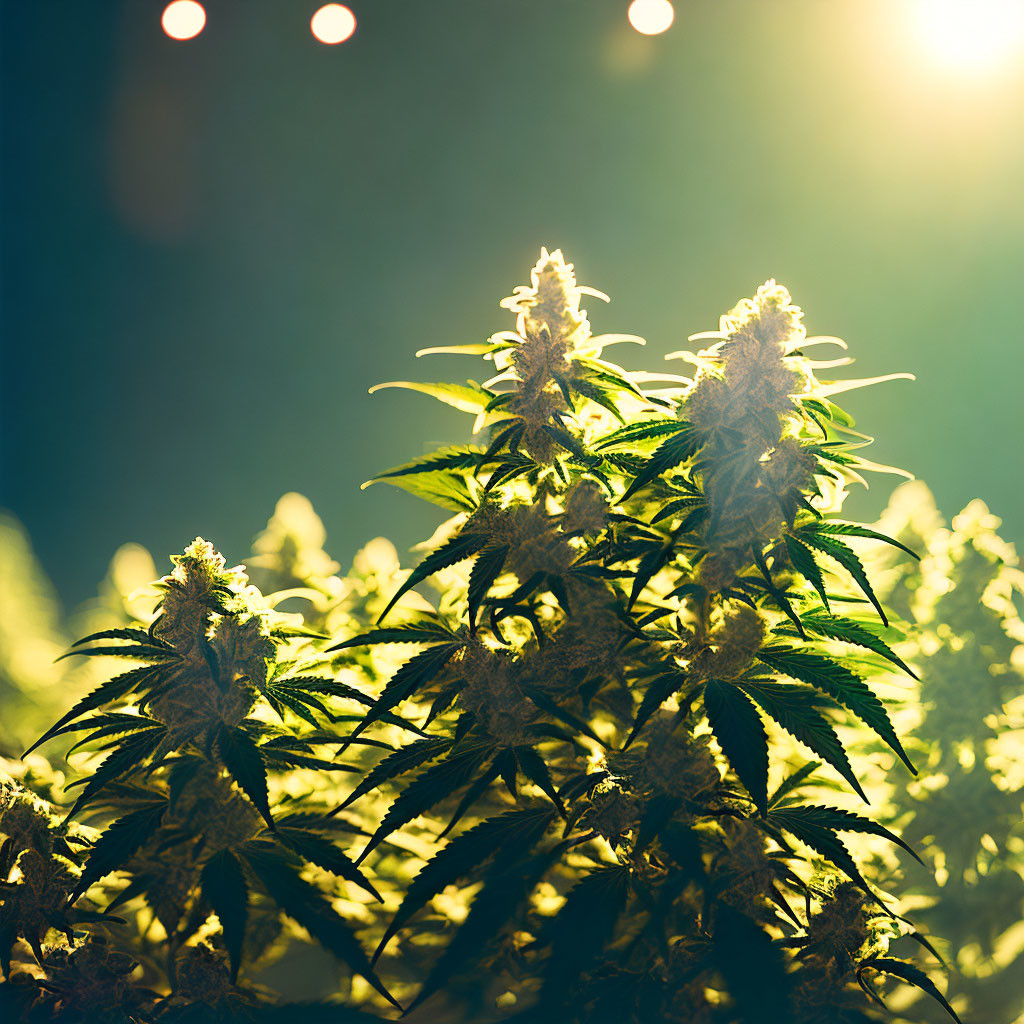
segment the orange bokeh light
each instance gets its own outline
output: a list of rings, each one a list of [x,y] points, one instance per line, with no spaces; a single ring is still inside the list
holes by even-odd
[[[351,37],[356,28],[356,18],[349,8],[340,4],[332,3],[319,8],[312,17],[310,25],[312,32],[316,39],[325,44],[334,45],[344,42]]]
[[[192,39],[201,33],[206,24],[206,14],[202,5],[194,0],[174,0],[164,9],[161,22],[164,31],[170,38],[181,41]]]

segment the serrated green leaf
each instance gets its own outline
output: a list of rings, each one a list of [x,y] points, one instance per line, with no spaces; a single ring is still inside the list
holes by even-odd
[[[378,619],[378,623],[383,620],[401,597],[407,592],[440,570],[456,564],[472,556],[482,549],[488,540],[484,534],[465,531],[451,538],[421,561],[391,599]]]
[[[814,588],[818,593],[826,609],[829,610],[829,602],[821,569],[815,561],[812,553],[809,548],[794,537],[787,534],[784,539],[793,568],[803,576]]]
[[[859,524],[831,519],[825,519],[816,524],[815,532],[822,534],[859,537],[878,540],[903,551],[919,561],[921,556],[897,540],[887,535],[863,526]]]
[[[417,475],[400,475],[378,478],[382,482],[394,486],[451,512],[462,513],[472,512],[477,506],[477,501],[465,478],[457,473],[450,471],[427,472]]]
[[[824,699],[813,689],[788,684],[744,681],[736,684],[761,707],[763,711],[786,731],[838,771],[850,784],[858,795],[867,803],[867,797],[854,774],[845,750],[835,731],[819,710]]]
[[[806,630],[819,636],[852,644],[871,650],[902,669],[914,678],[919,678],[916,674],[869,625],[846,617],[812,611],[803,613],[801,620]]]
[[[477,466],[481,457],[484,453],[484,449],[477,446],[458,445],[445,447],[378,475],[362,485],[363,489],[376,482],[391,481],[397,477],[459,469],[472,471]]]
[[[685,428],[671,436],[660,445],[646,462],[644,469],[637,475],[622,496],[617,500],[616,504],[622,504],[643,487],[661,475],[693,456],[701,446],[703,439],[696,429],[689,424],[685,424]]]
[[[894,730],[884,705],[864,681],[848,669],[825,657],[809,651],[778,645],[771,645],[761,649],[755,657],[774,671],[809,684],[822,691],[852,712],[879,735],[899,756],[912,772],[916,772]]]
[[[869,581],[864,567],[856,553],[846,544],[832,537],[817,532],[801,531],[800,536],[802,540],[828,555],[848,572],[875,608],[884,625],[888,625],[887,617]]]

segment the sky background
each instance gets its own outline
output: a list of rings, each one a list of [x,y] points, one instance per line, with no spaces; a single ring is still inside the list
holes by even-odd
[[[66,604],[91,596],[115,548],[132,539],[152,549],[158,566],[200,533],[238,562],[285,490],[308,494],[327,525],[329,551],[346,566],[358,545],[383,532],[403,549],[429,534],[440,515],[405,493],[382,485],[360,492],[363,479],[438,445],[466,440],[471,419],[416,393],[366,391],[379,380],[482,378],[486,365],[453,357],[415,360],[418,347],[476,341],[513,323],[497,302],[527,278],[541,245],[561,246],[585,283],[610,293],[613,304],[588,303],[595,331],[643,334],[649,346],[614,351],[629,369],[653,368],[769,276],[784,282],[805,310],[809,332],[845,337],[859,377],[908,370],[918,377],[845,395],[860,428],[879,438],[868,456],[905,467],[929,483],[947,517],[978,495],[1003,519],[1006,539],[1024,543],[1024,477],[1020,452],[1024,359],[1024,49],[971,74],[942,63],[923,47],[909,0],[677,0],[675,25],[660,37],[642,38],[626,24],[627,0],[350,0],[360,25],[347,44],[327,48],[311,38],[306,0],[209,0],[206,31],[186,44],[162,35],[159,0],[0,1],[2,112],[0,502],[21,518]],[[892,482],[882,477],[847,510],[871,518],[886,500]]]

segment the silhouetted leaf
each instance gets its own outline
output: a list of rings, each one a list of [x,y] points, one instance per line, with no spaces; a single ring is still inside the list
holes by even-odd
[[[686,680],[686,676],[683,672],[671,671],[655,677],[649,684],[636,714],[634,725],[622,748],[627,749],[633,742],[651,716],[665,701],[682,687]]]
[[[22,758],[58,733],[61,728],[89,711],[94,710],[108,703],[121,699],[143,684],[150,677],[160,671],[152,666],[143,666],[115,676],[96,688],[77,703],[24,752]]]
[[[519,746],[514,748],[514,754],[519,766],[525,775],[546,794],[560,811],[564,813],[562,804],[551,777],[550,771],[545,761],[531,746]]]
[[[424,770],[412,781],[392,804],[356,862],[361,863],[369,853],[392,832],[406,824],[450,795],[469,782],[473,775],[495,749],[493,743],[485,742],[464,744],[442,761]]]
[[[959,1017],[925,972],[910,962],[889,958],[875,957],[857,964],[858,979],[866,970],[873,970],[880,973],[896,977],[920,989],[939,1003],[957,1024],[962,1024]]]
[[[83,783],[84,788],[66,818],[71,818],[109,784],[146,761],[156,750],[166,733],[166,728],[150,728],[131,735],[105,759],[91,776],[71,784],[66,789]]]
[[[221,724],[217,733],[217,749],[220,757],[231,778],[236,782],[253,804],[270,827],[274,828],[268,801],[266,767],[261,751],[252,738],[244,729]]]
[[[459,643],[433,645],[423,650],[401,666],[388,682],[379,697],[353,731],[349,740],[353,739],[372,724],[381,719],[396,706],[410,697],[434,678],[463,645]]]
[[[490,587],[503,570],[509,547],[505,545],[485,548],[476,556],[469,579],[467,595],[468,601],[468,618],[471,628],[475,627],[477,615],[481,600],[485,597]]]
[[[889,912],[864,879],[848,849],[832,828],[826,827],[816,816],[803,814],[804,808],[785,807],[773,809],[768,816],[768,822],[783,829],[827,859],[843,871],[875,901],[884,911]]]
[[[307,882],[300,876],[297,862],[267,843],[257,841],[246,844],[241,852],[245,860],[271,897],[287,915],[308,931],[313,938],[365,979],[380,994],[397,1008],[402,1009],[376,976],[365,952],[355,936],[352,929],[334,910],[327,898],[314,886]]]
[[[278,837],[308,861],[363,889],[379,901],[384,901],[377,890],[349,858],[330,840],[306,829],[285,826],[278,822]]]
[[[204,867],[201,876],[201,888],[204,899],[208,902],[219,919],[230,961],[232,984],[236,981],[240,965],[248,915],[248,887],[241,864],[233,852],[227,848],[223,848],[211,857]]]
[[[451,977],[474,958],[478,958],[483,948],[501,931],[547,870],[555,856],[555,850],[533,856],[523,864],[508,865],[505,871],[493,875],[477,895],[464,922],[442,953],[407,1012],[410,1012],[444,986]]]
[[[156,644],[156,638],[144,629],[132,628],[115,628],[95,632],[74,642],[71,646],[75,648],[88,643],[106,639],[114,639],[131,641],[147,645]],[[168,650],[172,650],[168,645]]]
[[[404,899],[383,937],[374,956],[374,961],[393,937],[417,912],[446,887],[465,877],[482,865],[492,856],[500,853],[502,863],[513,861],[529,852],[543,836],[554,818],[554,812],[547,807],[510,811],[485,821],[451,839],[420,871],[407,888]]]
[[[782,952],[771,940],[770,936],[748,916],[720,902],[715,909],[713,961],[725,980],[725,987],[734,1004],[727,1019],[753,1024],[791,1024],[792,1018],[789,996],[792,983],[786,971]]]
[[[898,836],[880,824],[849,811],[825,806],[808,805],[806,806],[789,806],[772,812],[774,818],[791,824],[798,821],[809,827],[868,834],[884,838],[902,848],[922,864],[921,859],[913,849]]]
[[[734,685],[712,679],[707,682],[704,693],[705,710],[714,735],[727,759],[761,813],[765,812],[767,804],[768,754],[767,738],[761,718],[748,697]]]
[[[541,998],[542,1003],[559,1005],[571,1002],[573,997],[572,988],[578,978],[600,954],[612,936],[619,918],[625,908],[630,889],[630,871],[628,866],[617,864],[598,868],[584,875],[567,893],[565,902],[554,918],[547,924],[540,938],[541,944],[551,942],[552,948],[547,964]]]
[[[770,809],[775,806],[790,793],[799,788],[802,783],[808,779],[822,762],[812,761],[805,764],[784,779],[769,798],[768,805]]]
[[[109,826],[96,840],[89,853],[89,857],[69,898],[72,903],[94,883],[110,873],[124,868],[129,860],[156,830],[167,808],[167,802],[162,800],[123,816]]]
[[[328,648],[328,652],[366,645],[401,643],[427,643],[450,642],[456,637],[448,625],[442,621],[419,620],[414,622],[401,624],[391,627],[373,629]]]
[[[69,651],[55,660],[60,661],[73,656],[98,657],[122,657],[151,662],[162,662],[174,660],[180,660],[181,656],[173,647],[158,645],[147,635],[149,642],[145,644],[135,643],[113,646],[103,646],[87,648],[73,648]]]
[[[452,746],[452,741],[444,738],[429,738],[415,741],[394,751],[375,765],[342,803],[332,814],[343,809],[366,793],[379,788],[387,781],[416,768],[438,757]]]

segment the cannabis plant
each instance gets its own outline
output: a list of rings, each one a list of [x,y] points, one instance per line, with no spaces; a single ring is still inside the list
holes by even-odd
[[[997,536],[999,522],[980,501],[971,502],[945,529],[928,488],[918,482],[897,490],[881,522],[887,530],[927,551],[918,574],[895,558],[880,563],[879,583],[914,626],[899,653],[920,668],[920,682],[907,696],[907,739],[922,772],[910,785],[889,788],[887,816],[924,855],[929,873],[906,871],[907,898],[921,905],[916,913],[952,964],[949,996],[966,1022],[1012,1024],[1024,1013],[1024,944],[1019,933],[1024,914],[1024,785],[1019,762],[1024,686],[1024,628],[1012,599],[1024,589],[1014,550]],[[927,1002],[918,1002],[902,1013],[915,1022],[935,1019]]]
[[[857,795],[864,791],[835,725],[859,719],[914,770],[884,706],[841,651],[904,665],[880,634],[887,617],[850,539],[900,544],[876,531],[836,517],[847,484],[875,466],[857,453],[867,441],[831,397],[868,381],[822,382],[813,371],[845,360],[814,363],[805,351],[834,339],[808,338],[787,290],[770,281],[724,316],[703,352],[677,354],[695,367],[693,378],[627,372],[604,357],[610,344],[640,339],[591,333],[580,286],[559,252],[543,251],[530,280],[502,303],[517,322],[483,344],[426,350],[484,357],[495,371],[485,383],[399,383],[475,415],[475,443],[453,445],[414,459],[380,477],[453,512],[372,628],[341,638],[339,652],[396,645],[406,655],[345,743],[371,734],[399,711],[428,731],[380,760],[342,805],[349,809],[381,785],[402,787],[359,854],[360,865],[391,858],[418,822],[442,822],[433,853],[409,885],[375,953],[394,945],[430,966],[408,1008],[424,1020],[513,1018],[526,1021],[831,1022],[876,1020],[887,977],[916,985],[950,1009],[928,976],[911,962],[888,955],[888,941],[910,930],[883,894],[869,887],[841,835],[847,832],[904,840],[867,815],[800,799],[800,785],[818,763]],[[441,582],[437,608],[392,619],[395,603],[432,578]],[[817,760],[794,766],[771,754],[782,732]]]
[[[90,751],[86,769],[70,785],[78,794],[62,822],[28,792],[8,781],[0,809],[2,905],[0,909],[0,963],[8,980],[3,995],[34,1019],[142,1020],[273,1019],[277,1011],[239,974],[304,932],[350,966],[385,1001],[390,999],[349,924],[331,902],[337,890],[362,890],[373,900],[378,892],[337,843],[360,830],[303,792],[303,775],[358,770],[330,754],[342,742],[367,746],[380,741],[343,736],[325,702],[352,696],[309,647],[307,631],[294,617],[276,613],[239,568],[229,569],[213,547],[199,538],[174,560],[174,571],[158,583],[163,601],[149,626],[107,629],[81,639],[71,652],[92,659],[126,658],[135,667],[109,678],[66,713],[37,742],[80,733],[75,747]],[[104,938],[83,940],[81,925],[97,926],[121,944],[114,950]],[[328,1019],[354,1019],[339,1008]],[[136,927],[118,930],[132,916]]]

